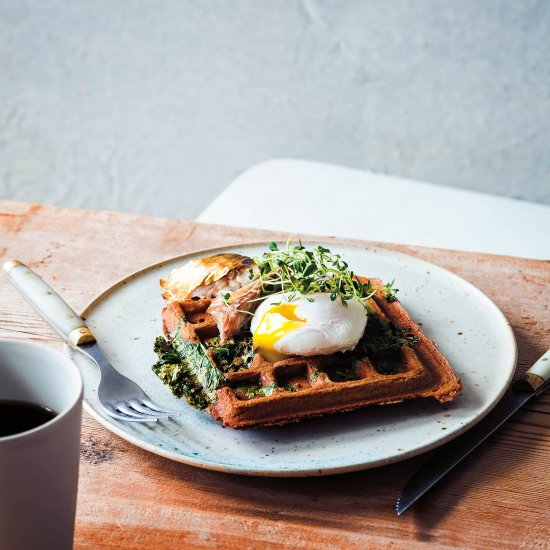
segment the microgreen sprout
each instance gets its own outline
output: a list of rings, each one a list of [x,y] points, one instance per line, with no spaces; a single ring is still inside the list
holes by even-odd
[[[398,291],[399,293],[399,289],[395,288],[393,288],[394,282],[395,284],[395,279],[391,280],[393,281],[387,283],[384,285],[385,297],[388,302],[392,302],[396,300],[396,295]]]
[[[279,249],[278,245],[273,242],[268,245],[269,251],[254,260],[259,269],[263,295],[279,293],[284,293],[286,301],[291,301],[296,294],[307,295],[318,293],[328,293],[332,301],[338,300],[346,307],[349,300],[356,300],[365,305],[366,300],[372,296],[376,290],[372,288],[370,281],[365,282],[354,276],[347,263],[341,259],[340,255],[333,253],[327,248],[319,245],[310,250],[306,249],[301,242],[292,246],[288,241],[285,249]]]

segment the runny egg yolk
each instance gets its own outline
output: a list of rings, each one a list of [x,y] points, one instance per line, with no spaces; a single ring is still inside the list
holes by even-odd
[[[297,305],[290,303],[282,303],[269,308],[263,315],[253,334],[254,347],[269,361],[273,362],[285,359],[287,356],[275,350],[274,345],[278,340],[288,333],[305,325],[307,320],[296,315]]]

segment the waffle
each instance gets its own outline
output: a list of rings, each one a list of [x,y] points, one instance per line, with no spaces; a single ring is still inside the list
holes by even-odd
[[[380,288],[367,304],[370,316],[365,335],[354,352],[340,353],[327,356],[294,357],[272,363],[256,352],[248,366],[234,372],[223,371],[218,364],[216,354],[211,349],[206,352],[213,366],[222,372],[225,379],[224,385],[216,391],[217,401],[209,406],[210,414],[225,426],[237,428],[278,425],[320,415],[351,410],[370,405],[396,403],[415,398],[433,398],[442,403],[454,399],[462,389],[461,382],[434,343],[426,337],[397,300],[388,301]],[[168,335],[178,331],[185,342],[201,343],[218,335],[215,321],[207,312],[211,299],[195,299],[169,304],[163,311],[164,332]],[[363,346],[368,345],[369,327],[376,321],[381,326],[394,326],[403,333],[415,337],[415,346],[402,346],[396,351],[400,360],[396,365],[379,364],[376,354],[370,357]],[[370,279],[374,286],[380,285],[380,280]]]

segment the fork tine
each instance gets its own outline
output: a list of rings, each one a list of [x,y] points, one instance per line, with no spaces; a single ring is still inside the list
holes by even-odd
[[[115,408],[118,412],[122,412],[122,413],[134,418],[145,418],[158,419],[161,415],[153,411],[149,412],[142,412],[137,410],[130,407],[128,403],[122,401],[115,404]]]
[[[118,420],[134,422],[157,422],[158,417],[146,417],[143,415],[140,417],[135,417],[129,416],[116,410],[115,408],[110,405],[106,405],[102,404],[104,412],[113,418]]]
[[[151,415],[151,416],[155,415],[159,418],[163,418],[173,416],[173,414],[168,411],[160,411],[154,410],[142,404],[136,399],[129,399],[128,404],[133,410],[147,415]]]
[[[153,411],[161,413],[169,413],[170,416],[177,416],[181,415],[183,411],[168,410],[160,406],[146,396],[142,398],[142,405],[144,405]]]

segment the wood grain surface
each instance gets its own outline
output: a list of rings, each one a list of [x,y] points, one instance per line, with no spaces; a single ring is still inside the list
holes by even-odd
[[[218,473],[171,462],[128,444],[84,414],[75,549],[267,548],[272,547],[299,548],[550,548],[550,393],[529,404],[403,517],[395,517],[395,498],[423,457],[368,471],[322,478],[288,479],[256,478]],[[151,263],[198,249],[285,237],[276,233],[117,213],[69,209],[0,200],[0,255],[3,261],[16,257],[31,266],[79,312],[96,295],[125,275]],[[550,345],[550,262],[398,245],[382,245],[432,262],[463,276],[492,298],[511,321],[519,346],[518,375],[525,371]],[[63,344],[8,283],[6,277],[0,277],[0,337],[39,341],[61,349]]]

